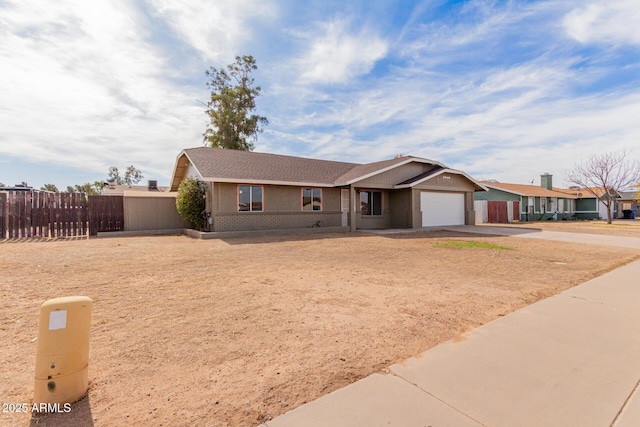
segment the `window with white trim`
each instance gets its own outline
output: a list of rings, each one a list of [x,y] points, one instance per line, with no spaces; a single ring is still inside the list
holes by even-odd
[[[238,211],[244,211],[259,212],[263,211],[263,186],[245,185],[238,185]]]
[[[302,211],[322,211],[322,188],[302,188]]]

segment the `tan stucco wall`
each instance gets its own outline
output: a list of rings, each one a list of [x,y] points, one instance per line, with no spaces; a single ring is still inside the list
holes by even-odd
[[[472,183],[468,181],[465,177],[456,174],[444,173],[437,176],[415,186],[414,189],[429,190],[456,191],[465,192],[469,191],[473,192],[475,188]]]
[[[163,196],[153,197],[146,195],[144,197],[124,196],[124,231],[157,230],[163,230],[185,228],[190,226],[187,222],[182,219],[176,208],[176,201],[175,197],[165,197]]]
[[[288,186],[263,185],[263,204],[264,212],[302,212],[302,187]],[[214,213],[224,213],[237,212],[237,185],[230,183],[215,183],[213,187],[213,196],[212,208]],[[336,188],[322,188],[323,200],[323,211],[340,211],[340,189]]]
[[[358,187],[365,187],[369,186],[375,188],[393,188],[393,186],[423,173],[433,168],[433,165],[420,163],[410,163],[354,183]]]
[[[237,202],[236,185],[227,183],[214,183],[214,192],[213,201],[214,213],[223,212],[237,212]]]
[[[213,231],[237,231],[305,228],[310,227],[319,222],[322,227],[331,227],[340,226],[341,222],[340,205],[340,189],[334,188],[323,188],[323,211],[302,211],[302,187],[286,186],[263,185],[263,212],[237,212],[237,185],[232,183],[214,183],[212,192],[214,196],[212,202]]]
[[[412,193],[410,189],[404,189],[391,192],[389,194],[390,205],[394,207],[391,212],[390,223],[391,228],[410,228],[413,222],[411,210],[411,201]]]

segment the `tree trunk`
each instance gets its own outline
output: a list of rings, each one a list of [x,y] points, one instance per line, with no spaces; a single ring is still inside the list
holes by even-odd
[[[605,204],[607,211],[607,224],[612,224],[612,220],[611,215],[612,217],[611,209],[612,203],[610,200],[608,204],[606,202]]]

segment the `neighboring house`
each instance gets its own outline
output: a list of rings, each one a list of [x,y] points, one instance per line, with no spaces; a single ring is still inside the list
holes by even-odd
[[[122,196],[125,192],[148,192],[152,193],[167,192],[169,188],[168,186],[157,186],[157,180],[149,180],[147,185],[116,185],[110,184],[105,187],[101,193],[101,195]]]
[[[568,219],[607,219],[606,207],[602,201],[606,194],[602,188],[594,188],[588,189],[579,187],[561,188],[553,186],[551,174],[546,173],[541,175],[541,186],[481,181],[481,183],[488,188],[488,192],[475,194],[475,200],[500,201],[518,202],[521,221],[555,220]],[[612,218],[616,217],[615,202],[612,207]],[[613,197],[620,197],[616,192]]]
[[[580,219],[607,219],[607,207],[603,201],[608,197],[615,199],[620,198],[620,194],[614,191],[608,196],[604,187],[599,187],[581,188],[576,186],[565,189],[559,189],[557,190],[576,197],[574,217]],[[617,217],[617,204],[615,200],[610,206],[612,219]]]
[[[544,173],[541,177],[541,186],[482,181],[481,183],[489,189],[486,193],[475,193],[475,200],[502,201],[518,202],[519,219],[522,221],[569,219],[575,212],[575,203],[576,197],[562,192],[552,186],[552,175]]]
[[[39,190],[35,188],[27,186],[21,185],[15,185],[17,186],[7,187],[0,187],[0,191],[13,192],[49,192],[44,190]]]
[[[486,190],[483,186],[461,171],[450,169],[440,162],[412,156],[404,156],[369,164],[358,164],[216,148],[203,147],[184,150],[178,155],[172,176],[170,191],[177,191],[180,182],[187,177],[194,177],[207,183],[206,213],[210,230],[215,232],[305,228],[314,226],[339,228],[343,230],[394,228],[418,228],[428,226],[474,224],[473,192]]]
[[[638,219],[638,215],[640,212],[640,195],[638,191],[621,191],[620,194],[620,198],[617,200],[618,204],[617,208],[618,214],[618,218],[622,218],[624,214],[624,211],[635,211],[634,217]]]

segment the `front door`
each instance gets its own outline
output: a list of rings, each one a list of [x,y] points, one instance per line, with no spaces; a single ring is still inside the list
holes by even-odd
[[[341,192],[341,204],[342,220],[342,224],[343,228],[348,226],[348,222],[349,200],[349,189],[342,189]]]

